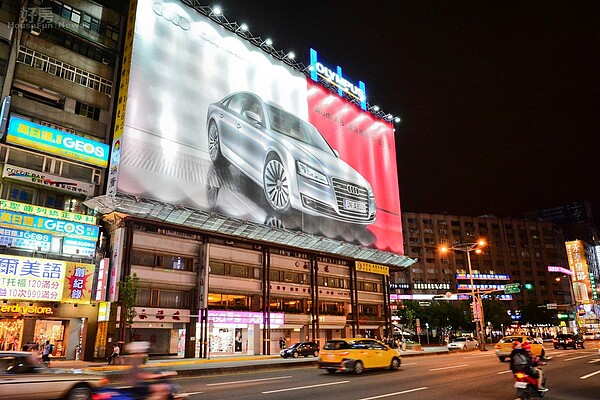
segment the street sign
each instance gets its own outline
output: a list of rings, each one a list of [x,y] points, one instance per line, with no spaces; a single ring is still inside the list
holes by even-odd
[[[546,306],[547,309],[557,309],[557,303],[547,303]]]
[[[504,292],[505,294],[520,293],[520,284],[518,283],[514,283],[510,284],[506,284],[504,290]]]

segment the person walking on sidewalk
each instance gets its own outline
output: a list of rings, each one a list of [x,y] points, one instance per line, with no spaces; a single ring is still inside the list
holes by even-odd
[[[53,347],[53,346],[48,339],[42,351],[42,362],[49,364],[50,362],[50,354],[52,353]]]
[[[111,365],[120,354],[120,349],[118,345],[119,344],[114,344],[112,353],[108,358],[108,365]]]

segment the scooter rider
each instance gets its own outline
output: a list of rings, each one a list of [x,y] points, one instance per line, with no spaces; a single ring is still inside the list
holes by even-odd
[[[537,390],[544,392],[548,390],[548,389],[542,386],[543,379],[542,370],[536,367],[542,364],[537,357],[533,357],[531,353],[531,344],[528,342],[521,343],[516,340],[513,344],[513,350],[510,355],[510,369],[513,373],[522,372],[535,379],[537,383]]]

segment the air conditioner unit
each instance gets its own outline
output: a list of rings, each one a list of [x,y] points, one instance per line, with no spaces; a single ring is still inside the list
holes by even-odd
[[[109,65],[109,60],[105,58],[102,58],[102,64],[107,65]]]
[[[41,33],[41,29],[38,27],[31,27],[31,28],[30,32],[35,36],[39,36]]]

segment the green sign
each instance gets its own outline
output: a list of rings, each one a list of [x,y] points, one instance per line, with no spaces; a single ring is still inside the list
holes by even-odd
[[[514,283],[510,284],[506,284],[505,287],[504,292],[505,294],[520,293],[520,284],[518,283]]]

